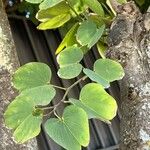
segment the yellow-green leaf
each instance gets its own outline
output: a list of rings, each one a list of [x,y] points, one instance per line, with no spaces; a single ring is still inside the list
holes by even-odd
[[[72,26],[72,27],[68,32],[64,38],[59,46],[56,51],[56,54],[60,53],[65,47],[71,46],[76,43],[76,39],[75,35],[77,31],[77,29],[79,25],[77,22],[76,24]]]
[[[50,19],[51,18],[52,18],[61,14],[70,14],[70,7],[66,4],[67,3],[63,1],[59,3],[54,6],[47,9],[41,10],[40,9],[36,15],[36,17],[39,21],[44,22]]]
[[[53,140],[64,148],[68,150],[81,150],[81,146],[87,146],[89,142],[89,132],[88,117],[85,111],[82,109],[76,106],[75,106],[72,105],[65,108],[63,115],[61,119],[57,119],[53,118],[48,120],[45,125],[45,128],[48,134]]]
[[[41,23],[37,28],[41,30],[52,29],[58,28],[59,27],[63,25],[68,21],[72,18],[71,17],[70,14],[61,14],[59,15],[54,17],[50,19],[45,22]]]
[[[118,80],[122,79],[124,75],[124,71],[121,65],[122,64],[120,64],[117,62],[113,60],[109,59],[98,59],[94,64],[94,71],[100,76],[107,81],[110,82],[117,80]]]
[[[83,0],[84,3],[94,12],[103,17],[104,16],[104,12],[103,8],[100,3],[101,2],[99,2],[96,0]]]
[[[117,109],[117,104],[113,97],[108,94],[100,84],[94,83],[90,83],[86,85],[82,88],[82,89],[80,93],[80,97],[79,98],[83,104],[91,110],[95,112],[93,113],[96,114],[100,117],[98,118],[102,118],[102,122],[104,120],[108,121],[113,119],[116,115]]]
[[[83,53],[81,49],[77,47],[73,46],[71,46],[67,48],[60,52],[57,57],[57,61],[60,67],[60,69],[58,71],[58,76],[64,79],[71,79],[79,75],[82,70],[82,65],[79,63],[83,57]]]
[[[65,0],[44,0],[39,6],[40,10],[47,9],[56,5]]]

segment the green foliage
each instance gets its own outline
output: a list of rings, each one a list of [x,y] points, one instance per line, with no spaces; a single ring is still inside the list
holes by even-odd
[[[105,54],[107,47],[106,36],[107,38],[107,30],[111,21],[114,11],[109,3],[104,0],[99,2],[98,0],[26,0],[28,2],[35,4],[39,9],[35,17],[41,22],[37,28],[41,30],[61,28],[65,28],[69,24],[69,29],[56,51],[57,57],[57,61],[59,65],[58,76],[63,79],[71,79],[79,76],[81,72],[86,75],[79,79],[69,87],[61,87],[50,84],[50,82],[52,75],[51,70],[48,65],[42,63],[34,62],[26,64],[18,69],[13,76],[12,81],[14,87],[19,91],[19,95],[10,103],[4,114],[5,122],[6,126],[13,129],[13,135],[16,141],[20,143],[23,143],[36,136],[40,133],[40,128],[43,118],[46,119],[45,129],[49,136],[57,143],[67,150],[80,150],[82,146],[86,147],[89,143],[89,128],[88,119],[95,118],[108,123],[116,116],[117,110],[117,104],[113,97],[104,90],[109,87],[111,82],[122,79],[124,75],[123,67],[117,62],[106,58]],[[94,63],[93,70],[83,67],[80,63],[84,56],[96,43],[99,53],[103,59],[99,59]],[[93,83],[86,84],[81,90],[79,96],[79,100],[67,97],[70,90],[75,86],[87,78],[90,78]],[[65,91],[64,95],[60,101],[53,106],[47,106],[53,99],[56,94],[56,90],[53,88],[58,88]],[[71,104],[65,108],[63,114],[58,115],[57,112],[58,106],[66,102],[67,98]],[[125,3],[125,0],[119,0],[120,3]],[[51,118],[51,114],[54,114],[56,118]]]
[[[47,9],[52,7],[58,4],[64,0],[44,0],[39,6],[40,10]]]
[[[72,27],[68,32],[64,38],[59,46],[56,51],[56,54],[60,53],[65,47],[71,46],[75,44],[76,44],[76,39],[75,34],[77,31],[77,29],[79,25],[77,22],[76,24],[72,26]]]
[[[40,126],[42,122],[43,110],[39,108],[35,108],[39,105],[46,105],[50,103],[50,102],[54,97],[56,93],[55,89],[50,85],[47,85],[51,78],[51,71],[49,67],[45,64],[41,63],[33,62],[25,65],[19,68],[16,72],[13,77],[13,83],[16,88],[21,91],[19,95],[20,96],[17,96],[13,102],[11,102],[6,111],[4,115],[5,119],[5,122],[8,127],[14,129],[14,132],[13,137],[14,135],[16,141],[20,143],[23,143],[29,139],[30,139],[38,135],[40,131]]]
[[[58,76],[64,79],[71,79],[77,77],[80,73],[82,69],[82,65],[78,63],[74,63],[76,64],[72,64],[65,66],[61,67],[58,71]]]
[[[50,69],[46,64],[42,63],[33,62],[31,63],[26,64],[18,69],[13,76],[12,82],[13,82],[14,87],[20,91],[31,88],[44,85],[48,83],[51,79],[51,71]]]
[[[77,47],[73,46],[67,48],[61,52],[59,54],[57,57],[57,61],[60,66],[60,69],[58,71],[58,76],[65,79],[70,79],[75,77],[79,75],[82,69],[82,65],[79,63],[83,57],[83,53],[81,49]]]
[[[103,17],[104,15],[104,11],[100,3],[96,0],[83,0],[84,3],[87,4],[90,9],[97,14],[98,14],[98,15]]]
[[[67,3],[62,2],[60,3],[59,3],[56,5],[47,9],[43,9],[38,11],[36,17],[39,21],[44,22],[50,20],[48,19],[52,19],[52,18],[57,16],[61,14],[66,14],[70,12],[70,9],[68,5],[65,4]]]
[[[92,21],[90,20],[86,20],[88,21],[84,21],[80,26],[78,29],[76,37],[77,37],[77,41],[83,46],[88,46],[86,47],[90,48],[99,40],[102,35],[104,31],[105,27],[104,25],[98,28],[97,28],[96,24]]]
[[[87,115],[84,110],[78,107],[74,106],[69,106],[65,108],[62,118],[57,119],[53,118],[48,120],[45,125],[45,128],[49,136],[57,143],[63,147],[68,150],[80,150],[81,148],[81,146],[87,146],[89,142],[89,130],[88,119]]]
[[[77,106],[83,108],[87,113],[90,119],[91,118],[98,118],[103,121],[109,123],[109,120],[113,119],[116,114],[117,109],[117,105],[116,102],[113,97],[110,96],[104,89],[100,84],[94,83],[90,83],[86,85],[85,85],[82,89],[80,93],[79,101],[75,101],[74,99],[70,99],[71,102]]]
[[[110,82],[117,80],[119,80],[123,78],[124,74],[124,72],[122,66],[118,63],[112,60],[108,59],[98,59],[94,64],[94,71],[93,71],[89,69],[83,69],[83,71],[91,80],[96,82],[100,84],[105,88],[108,88],[110,86],[109,83]]]
[[[109,82],[100,76],[100,75],[89,69],[85,69],[87,68],[83,69],[83,71],[91,80],[96,82],[100,84],[105,88],[108,88],[110,86]]]
[[[105,120],[110,120],[114,118],[116,114],[117,109],[117,105],[115,100],[108,94],[106,92],[103,87],[99,84],[95,83],[90,83],[86,85],[82,88],[82,89],[80,93],[80,98],[79,98],[83,104],[90,108],[94,111],[102,118],[107,119]]]
[[[74,9],[77,14],[83,13],[87,7],[86,6],[84,2],[83,4],[83,0],[67,0],[70,6]],[[74,15],[76,15],[75,13]]]
[[[105,57],[106,48],[107,50],[105,43],[99,42],[96,44],[97,48],[97,49],[100,55],[103,59],[107,57]]]
[[[71,19],[70,15],[68,14],[63,14],[59,15],[55,17],[54,17],[51,19],[47,20],[47,21],[40,24],[37,28],[42,30],[51,29],[57,28],[61,26],[67,22],[67,21]]]
[[[106,59],[98,59],[94,64],[94,71],[100,76],[104,79],[110,82],[117,80],[118,80],[122,79],[124,75],[124,71],[121,65],[115,61],[114,60]]]

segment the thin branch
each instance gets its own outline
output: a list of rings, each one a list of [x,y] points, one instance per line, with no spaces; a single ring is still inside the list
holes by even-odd
[[[54,115],[59,119],[61,119],[57,114],[54,108]]]
[[[63,103],[68,104],[72,103],[69,101],[63,101]]]
[[[54,109],[49,112],[49,113],[44,115],[44,116],[48,116],[52,114],[54,112],[55,114],[55,111],[60,104],[65,101],[66,98],[70,90],[75,86],[82,81],[84,81],[87,77],[88,76],[83,76],[83,77],[76,81],[76,82],[66,89],[66,91],[63,97],[57,104],[53,106]]]
[[[47,110],[52,109],[55,107],[53,106],[49,106],[47,107],[37,107],[40,108],[43,110]]]
[[[65,90],[66,92],[67,88],[60,87],[60,86],[50,84],[53,86],[53,87],[58,89]]]

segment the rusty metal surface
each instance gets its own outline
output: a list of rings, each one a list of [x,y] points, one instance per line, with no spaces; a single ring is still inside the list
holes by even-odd
[[[38,31],[34,25],[30,22],[24,19],[19,18],[10,16],[9,19],[12,31],[20,61],[22,65],[28,62],[35,61],[43,62],[48,64],[51,67],[53,75],[52,79],[52,83],[56,85],[67,87],[72,84],[75,80],[62,80],[57,76],[57,72],[58,66],[56,60],[55,51],[59,44],[61,40],[61,38],[58,32],[56,31]],[[118,110],[118,115],[112,120],[112,124],[108,125],[98,120],[90,120],[90,135],[91,133],[90,143],[88,147],[87,148],[83,148],[83,150],[116,150],[118,149],[119,139],[119,133],[120,117],[121,117],[119,112]],[[37,138],[39,146],[41,150],[62,150],[62,148],[56,144],[53,140],[50,139],[44,131],[43,127],[42,125],[40,134]],[[99,55],[95,49],[93,48],[84,58],[82,62],[83,66],[90,68],[91,68],[94,62],[98,57],[99,59]],[[108,92],[114,96],[117,101],[119,106],[119,89],[117,84],[115,83],[114,82]],[[79,92],[83,85],[81,84],[80,84],[73,89],[68,95],[75,98],[79,98],[78,97]],[[57,103],[61,98],[63,95],[63,91],[58,90],[60,91],[57,91],[57,95],[54,100],[53,104]],[[61,106],[58,113],[62,113],[64,106]]]

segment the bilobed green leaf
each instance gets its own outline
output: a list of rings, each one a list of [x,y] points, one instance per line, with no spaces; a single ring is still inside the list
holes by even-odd
[[[37,4],[42,2],[44,0],[24,0],[30,3],[32,3]]]
[[[46,122],[45,127],[46,131],[51,138],[58,144],[67,150],[81,150],[81,146],[80,145],[72,135],[70,131],[69,132],[67,126],[63,123],[64,122],[58,119],[53,118],[51,119],[50,119]]]
[[[89,132],[88,117],[85,111],[82,109],[78,107],[72,105],[67,107],[66,107],[63,114],[62,119],[53,119],[55,118],[50,119],[46,122],[45,127],[46,131],[48,134],[53,140],[64,148],[68,150],[81,150],[81,146],[87,146],[89,142]]]
[[[36,101],[35,101],[32,99],[31,98],[22,96],[15,99],[8,107],[4,115],[5,121],[6,126],[15,130],[13,135],[15,139],[18,143],[23,143],[28,140],[36,136],[40,133],[40,125],[42,122],[42,110],[38,111],[39,113],[38,115],[34,116],[33,113],[34,108],[36,105]]]
[[[50,85],[43,85],[45,86],[40,86],[29,89],[22,91],[20,95],[16,97],[16,98],[8,107],[4,115],[5,121],[6,126],[15,130],[13,136],[14,136],[16,141],[20,143],[23,143],[28,140],[36,136],[40,133],[40,126],[42,122],[42,117],[43,113],[42,109],[38,108],[34,108],[38,105],[46,105],[50,103],[50,102],[54,97],[56,93],[54,88]]]
[[[44,0],[39,6],[40,10],[47,9],[54,6],[63,1],[65,0]]]
[[[60,69],[58,71],[58,76],[64,79],[71,79],[79,75],[82,70],[82,65],[80,64],[79,63],[83,57],[83,53],[81,49],[77,47],[73,46],[72,46],[70,47],[69,47],[60,52],[57,57],[57,61],[60,66]]]
[[[83,53],[81,49],[77,47],[73,46],[66,48],[65,50],[60,53],[59,54],[57,57],[57,61],[60,66],[63,66],[75,63],[80,62],[83,57]]]
[[[77,29],[79,25],[77,22],[76,24],[72,26],[72,27],[68,32],[64,38],[59,46],[56,51],[56,54],[60,53],[65,47],[71,46],[75,44],[76,43],[76,39],[75,34],[77,31]]]
[[[68,21],[72,18],[71,17],[70,14],[61,14],[59,15],[54,17],[50,19],[45,22],[42,22],[37,28],[41,30],[52,29],[58,28],[59,27],[63,25]]]
[[[88,5],[89,8],[94,12],[103,17],[104,15],[104,11],[100,3],[101,2],[99,2],[96,0],[83,0],[83,2],[87,5]]]
[[[98,59],[94,64],[94,71],[104,79],[110,82],[117,80],[118,80],[122,79],[124,75],[124,71],[121,65],[117,62],[113,60],[107,59]]]
[[[105,88],[108,88],[110,85],[108,81],[104,79],[96,73],[93,71],[89,69],[83,69],[83,71],[91,80],[96,82],[100,84]]]
[[[52,18],[61,14],[68,14],[66,13],[70,14],[70,7],[66,4],[67,3],[63,1],[54,6],[44,10],[39,10],[37,14],[36,13],[36,17],[39,21],[44,22]]]
[[[21,91],[27,89],[29,89],[35,87],[44,85],[48,83],[49,81],[50,83],[51,77],[51,71],[48,65],[47,65],[43,63],[36,62],[33,62],[26,64],[21,67],[17,70],[13,76],[13,77],[12,81],[15,88]]]
[[[42,122],[43,112],[42,108],[38,108],[38,106],[45,105],[49,104],[50,102],[54,97],[56,93],[55,89],[51,85],[47,85],[48,82],[50,82],[51,76],[51,71],[49,67],[45,64],[36,62],[32,62],[25,65],[19,68],[15,73],[13,79],[13,83],[15,87],[21,91],[20,95],[16,97],[14,101],[12,101],[5,112],[4,117],[6,126],[13,129],[14,130],[14,134],[13,135],[15,139],[18,143],[23,143],[28,140],[38,135],[40,131],[40,126]]]
[[[82,70],[82,65],[78,63],[74,63],[74,64],[67,65],[62,67],[58,70],[58,76],[61,78],[66,79],[70,79],[74,78],[78,76]]]
[[[86,46],[87,44],[88,48],[90,48],[99,40],[103,33],[105,28],[105,25],[100,26],[102,27],[97,28],[97,26],[93,21],[89,20],[85,21],[80,25],[80,26],[77,31],[77,35],[76,36],[77,40],[82,46]]]
[[[108,94],[100,84],[94,83],[90,83],[86,85],[82,88],[82,89],[80,93],[80,98],[79,98],[82,103],[92,111],[94,111],[94,114],[97,114],[102,121],[108,121],[113,119],[116,115],[117,110],[117,106],[116,102],[113,97]]]

